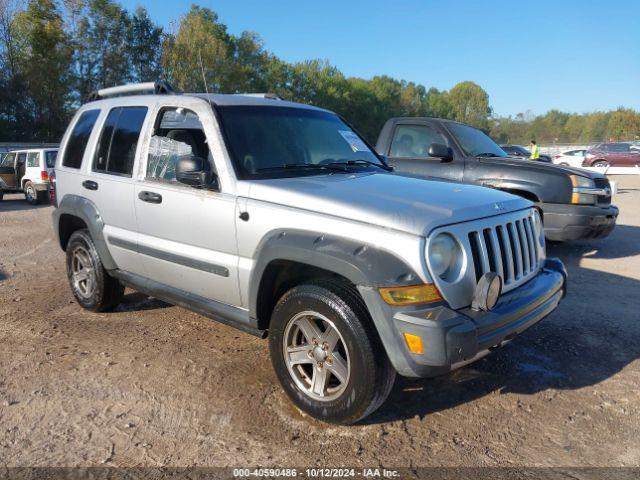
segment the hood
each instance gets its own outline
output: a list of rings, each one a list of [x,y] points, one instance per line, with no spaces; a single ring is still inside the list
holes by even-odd
[[[425,235],[437,227],[496,215],[529,207],[532,203],[522,198],[499,191],[476,186],[420,179],[385,173],[361,173],[312,176],[249,181],[248,198],[345,218],[419,235]]]
[[[562,173],[569,175],[577,175],[594,179],[595,178],[605,178],[603,174],[578,168],[567,166],[563,166],[550,163],[534,161],[528,159],[514,158],[515,157],[487,158],[482,158],[478,159],[481,163],[499,166],[506,166],[508,165],[520,168],[525,168],[541,172],[556,173],[554,174]]]

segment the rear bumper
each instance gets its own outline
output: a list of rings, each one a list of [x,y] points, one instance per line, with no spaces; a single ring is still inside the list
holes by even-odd
[[[444,374],[481,358],[493,349],[503,345],[525,330],[549,315],[558,305],[566,291],[566,271],[560,260],[548,260],[539,274],[522,286],[502,296],[497,306],[490,312],[473,311],[469,308],[455,311],[443,306],[406,311],[394,311],[381,301],[377,292],[373,290],[361,291],[373,317],[388,355],[398,373],[410,377],[429,377]],[[414,354],[409,351],[404,340],[404,332],[416,335],[423,340],[424,354]],[[383,319],[377,315],[387,315]],[[385,328],[379,328],[384,322]]]
[[[602,207],[586,205],[552,204],[542,203],[543,219],[546,239],[554,241],[565,241],[586,238],[603,238],[609,235],[615,227],[618,214],[618,207],[611,205]]]

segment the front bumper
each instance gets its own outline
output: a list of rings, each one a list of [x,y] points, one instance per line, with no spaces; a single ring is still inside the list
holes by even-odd
[[[587,238],[603,238],[609,235],[615,227],[619,209],[614,205],[604,206],[560,204],[549,204],[541,203],[545,235],[548,240],[557,241],[566,241]]]
[[[376,324],[387,353],[394,367],[401,375],[409,377],[429,377],[444,374],[481,358],[492,350],[504,344],[551,313],[558,305],[566,291],[566,270],[558,259],[549,259],[539,274],[522,286],[502,296],[494,309],[489,312],[474,311],[470,307],[458,311],[442,306],[405,311],[390,307],[383,302],[375,289],[360,288],[361,292]],[[414,354],[409,351],[403,337],[404,332],[420,336],[424,347],[424,354]]]

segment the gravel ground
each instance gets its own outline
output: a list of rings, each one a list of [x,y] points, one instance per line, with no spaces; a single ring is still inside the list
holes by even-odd
[[[621,209],[618,227],[608,239],[549,246],[547,255],[561,257],[570,272],[569,295],[555,313],[502,349],[475,364],[442,378],[414,381],[399,378],[386,404],[362,424],[349,427],[328,426],[302,416],[285,398],[272,371],[265,342],[171,305],[129,291],[117,312],[96,315],[82,310],[74,301],[66,282],[63,255],[52,235],[49,206],[29,207],[20,195],[7,195],[0,205],[0,466],[348,466],[640,466],[640,360],[640,178],[617,178],[622,183],[616,201]]]

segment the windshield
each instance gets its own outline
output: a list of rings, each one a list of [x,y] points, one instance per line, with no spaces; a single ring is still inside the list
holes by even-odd
[[[57,151],[47,151],[45,152],[46,164],[47,168],[54,168],[57,155]]]
[[[466,125],[455,123],[448,123],[447,125],[450,131],[456,138],[467,156],[499,157],[507,157],[507,155],[493,140],[481,131],[475,128]]]
[[[278,107],[233,106],[216,106],[222,121],[222,125],[237,175],[240,179],[280,176],[291,176],[345,172],[354,170],[373,169],[377,170],[384,165],[358,135],[336,115],[328,112],[300,108]]]

